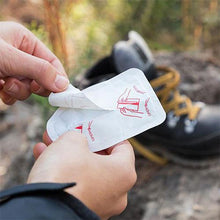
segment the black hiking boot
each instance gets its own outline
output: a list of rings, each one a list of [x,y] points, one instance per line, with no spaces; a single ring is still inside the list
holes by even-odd
[[[183,165],[197,167],[209,166],[216,163],[220,162],[220,106],[209,105],[199,102],[193,102],[187,97],[180,94],[177,88],[180,78],[179,73],[175,70],[168,67],[155,67],[153,57],[147,45],[142,37],[134,31],[130,31],[127,41],[121,41],[115,44],[111,55],[104,58],[99,61],[83,75],[78,76],[74,83],[80,90],[97,83],[104,81],[130,68],[139,68],[144,72],[146,76],[161,102],[167,114],[167,118],[164,123],[137,136],[131,140],[132,144],[136,150],[144,156],[162,164],[166,161],[157,155],[162,156],[168,159]],[[153,156],[149,150],[158,153]]]

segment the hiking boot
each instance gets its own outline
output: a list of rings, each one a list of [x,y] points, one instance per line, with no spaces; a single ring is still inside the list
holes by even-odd
[[[168,67],[156,67],[154,64],[154,59],[148,46],[142,37],[138,33],[131,31],[128,36],[128,40],[119,42],[114,45],[111,55],[103,58],[99,61],[83,75],[79,75],[75,81],[75,86],[82,89],[92,85],[109,79],[130,68],[138,68],[143,71],[160,100],[163,107],[167,114],[167,118],[162,124],[143,133],[137,136],[131,140],[132,144],[142,155],[157,161],[162,164],[165,160],[157,156],[162,156],[183,165],[190,166],[201,167],[211,165],[220,161],[220,106],[208,105],[201,102],[194,102],[184,95],[180,94],[177,87],[179,83],[180,77],[178,71]],[[157,155],[152,155],[150,151],[156,152]]]

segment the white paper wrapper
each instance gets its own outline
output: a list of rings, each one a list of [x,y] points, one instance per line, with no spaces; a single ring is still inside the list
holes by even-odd
[[[47,131],[50,138],[54,141],[61,135],[67,131],[74,130],[85,134],[88,140],[90,150],[94,152],[102,150],[114,145],[124,140],[134,136],[160,124],[165,120],[166,115],[157,97],[142,71],[138,69],[132,68],[107,81],[97,84],[81,91],[70,85],[66,91],[59,93],[52,93],[49,97],[49,102],[51,105],[60,107],[49,120],[47,124]]]

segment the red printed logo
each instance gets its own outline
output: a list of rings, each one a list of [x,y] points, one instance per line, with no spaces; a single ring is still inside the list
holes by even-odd
[[[119,98],[117,102],[118,103],[117,108],[120,109],[120,113],[125,116],[141,118],[143,117],[141,115],[144,113],[139,111],[140,103],[140,98],[131,98],[129,97],[131,90],[131,89],[126,88],[122,95]]]
[[[93,122],[94,121],[89,121],[88,126],[88,130],[90,137],[92,141],[95,141],[95,139],[93,134],[91,130],[91,126]]]
[[[83,127],[83,125],[80,125],[74,128],[79,131],[81,132],[79,133],[82,133]]]
[[[141,94],[145,94],[146,92],[140,90],[134,85],[133,87],[136,92]]]
[[[143,118],[144,114],[144,110],[148,116],[151,116],[151,113],[149,107],[149,103],[150,97],[146,99],[146,95],[145,94],[146,92],[140,90],[134,85],[132,89],[130,89],[126,88],[124,92],[122,94],[118,99],[117,104],[117,109],[119,109],[122,115],[130,117]],[[141,98],[140,97],[144,98],[142,100],[143,100],[141,103]],[[133,92],[133,93],[131,92],[132,90]],[[145,103],[144,101],[145,99]]]
[[[152,116],[151,115],[150,111],[148,107],[148,103],[150,99],[150,97],[146,100],[145,101],[145,106],[146,114],[147,112],[148,116]]]

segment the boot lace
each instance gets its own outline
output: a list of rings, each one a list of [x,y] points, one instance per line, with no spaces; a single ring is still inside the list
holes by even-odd
[[[167,113],[173,110],[173,114],[177,116],[186,115],[187,115],[189,120],[194,120],[197,116],[200,110],[200,107],[191,101],[191,99],[184,95],[180,95],[179,91],[178,91],[177,87],[180,81],[180,74],[175,70],[171,68],[163,66],[159,67],[157,67],[157,71],[166,72],[161,76],[155,79],[151,80],[151,85],[155,90],[158,97],[159,98],[164,109]]]

